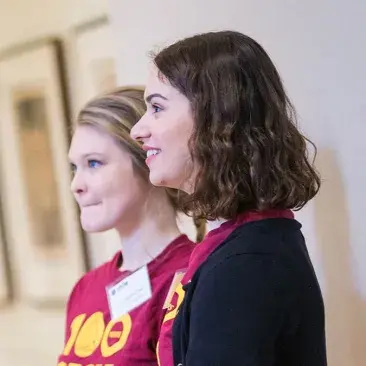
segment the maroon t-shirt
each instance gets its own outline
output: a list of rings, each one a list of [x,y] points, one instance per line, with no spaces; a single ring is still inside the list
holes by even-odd
[[[117,268],[121,260],[121,253],[117,253],[112,260],[91,271],[82,277],[73,289],[69,299],[67,309],[65,343],[64,349],[58,360],[58,366],[126,366],[157,365],[156,348],[162,320],[167,310],[162,309],[176,272],[187,267],[188,261],[194,245],[186,235],[182,235],[171,243],[158,257],[147,266],[152,290],[152,297],[147,301],[130,312],[114,320],[111,319],[106,291],[106,287],[130,275],[128,271],[122,272]]]
[[[168,310],[164,317],[158,342],[157,353],[158,361],[160,366],[173,366],[172,335],[172,330],[174,319],[176,316],[178,309],[184,298],[184,294],[183,286],[189,282],[196,271],[199,267],[216,248],[239,226],[252,221],[278,217],[293,218],[294,216],[290,210],[270,210],[261,212],[250,211],[241,214],[235,219],[223,223],[220,227],[209,232],[203,241],[197,245],[195,247],[190,258],[188,268],[177,287],[169,305]]]

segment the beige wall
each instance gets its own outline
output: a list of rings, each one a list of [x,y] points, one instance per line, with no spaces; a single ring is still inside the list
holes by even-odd
[[[50,2],[43,0],[0,0],[0,51],[10,47],[14,44],[21,43],[41,37],[52,35],[64,35],[69,47],[69,39],[72,27],[103,14],[107,11],[107,3],[103,0],[55,0]],[[32,310],[21,305],[11,309],[0,309],[1,326],[0,337],[0,365],[7,365],[49,366],[57,364],[57,355],[62,349],[64,330],[64,310],[48,310],[43,308],[36,310]],[[24,252],[22,257],[11,267],[16,278],[20,265],[26,273],[31,269],[27,266],[29,258]],[[16,238],[16,242],[20,245],[18,253],[22,253],[23,243],[18,236],[25,232],[21,222],[17,229],[12,231],[10,235]],[[74,283],[78,274],[72,271],[69,277],[60,280],[56,285],[71,287]],[[0,268],[0,308],[1,306],[1,298],[4,294],[4,285],[3,268]],[[73,65],[72,51],[68,59],[69,64]],[[22,341],[19,337],[20,332],[27,341]],[[8,145],[0,147],[7,149]],[[70,76],[71,86],[73,81]],[[47,273],[43,276],[46,280]]]
[[[82,273],[82,257],[80,245],[80,237],[77,233],[79,229],[78,219],[76,215],[66,218],[67,226],[74,235],[69,236],[69,247],[67,264],[62,260],[47,263],[43,261],[39,262],[33,262],[29,244],[26,217],[22,208],[25,204],[24,196],[19,193],[21,182],[18,168],[11,164],[6,164],[16,151],[12,139],[6,136],[5,131],[11,132],[9,124],[4,120],[0,120],[2,133],[0,150],[3,169],[1,176],[3,191],[5,222],[7,226],[7,234],[12,256],[12,270],[18,296],[28,298],[54,296],[66,299],[65,294],[68,294],[77,279]],[[107,5],[105,1],[98,1],[82,0],[75,3],[67,0],[48,2],[43,0],[23,1],[16,0],[12,1],[0,0],[0,52],[14,45],[50,36],[61,36],[65,40],[69,82],[72,107],[75,107],[74,99],[77,82],[73,76],[74,67],[77,61],[72,47],[72,37],[74,27],[107,13]],[[61,183],[63,208],[70,208],[73,203],[68,187],[70,183],[63,179]],[[56,154],[61,165],[68,173],[67,148],[58,147]],[[102,261],[106,259],[110,252],[106,253],[103,246],[99,246],[100,256],[96,245],[97,253],[92,252],[92,257]],[[23,66],[16,75],[32,74],[32,64],[26,71]],[[2,288],[0,293],[4,292],[4,282],[3,269],[0,270]],[[59,136],[55,141],[62,140],[63,136]],[[32,291],[28,285],[30,280],[32,284]],[[100,242],[94,244],[105,244]]]
[[[32,0],[28,1],[18,0],[0,0],[1,17],[0,26],[0,50],[19,42],[23,42],[34,38],[43,37],[51,33],[63,33],[67,32],[69,28],[96,16],[107,12],[107,2],[102,0],[78,0],[77,2],[70,0],[58,0],[50,2],[45,0]]]
[[[312,257],[323,288],[327,307],[327,323],[329,354],[329,364],[333,366],[360,366],[366,364],[366,348],[364,342],[366,335],[366,250],[365,242],[366,228],[364,217],[366,198],[366,170],[360,160],[365,156],[365,117],[366,75],[364,62],[366,54],[363,46],[366,42],[366,3],[361,0],[354,0],[350,6],[346,0],[322,2],[311,0],[305,2],[280,0],[275,2],[260,0],[199,0],[188,0],[184,1],[160,0],[145,3],[141,9],[132,2],[110,0],[112,25],[117,48],[118,77],[121,82],[144,82],[147,74],[148,52],[177,38],[197,32],[227,28],[239,30],[255,37],[268,51],[278,66],[290,94],[299,111],[301,127],[315,140],[319,148],[318,166],[323,175],[324,184],[318,199],[296,215],[302,222]]]

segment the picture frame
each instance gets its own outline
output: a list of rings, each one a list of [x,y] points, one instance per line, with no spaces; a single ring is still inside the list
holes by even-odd
[[[65,303],[75,282],[89,267],[89,260],[84,238],[80,228],[77,209],[70,190],[71,173],[67,156],[70,139],[70,111],[67,95],[66,74],[62,41],[55,36],[17,45],[0,53],[0,160],[3,170],[1,192],[3,199],[4,224],[7,228],[8,245],[12,250],[12,258],[11,267],[17,287],[16,292],[19,297],[35,304]]]
[[[0,307],[4,306],[13,301],[14,297],[14,287],[11,269],[10,253],[9,248],[7,243],[6,230],[3,219],[2,200],[0,194]]]

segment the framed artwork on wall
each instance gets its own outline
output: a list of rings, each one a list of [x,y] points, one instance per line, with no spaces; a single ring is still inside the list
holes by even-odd
[[[69,188],[71,175],[67,155],[70,138],[69,111],[66,95],[66,77],[64,67],[62,42],[56,38],[47,38],[14,47],[0,54],[0,155],[3,172],[2,190],[4,221],[9,233],[8,245],[12,248],[12,259],[11,268],[16,275],[16,282],[19,286],[19,296],[35,303],[64,302],[77,278],[89,268],[87,252],[77,216],[77,209]]]

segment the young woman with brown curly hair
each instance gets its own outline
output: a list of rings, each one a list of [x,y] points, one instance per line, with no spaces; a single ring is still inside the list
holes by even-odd
[[[298,222],[294,219],[293,211],[300,209],[316,195],[320,186],[320,178],[308,158],[307,140],[296,127],[295,114],[276,68],[265,51],[256,41],[238,32],[224,31],[202,34],[182,40],[164,49],[155,56],[145,92],[147,112],[132,129],[132,137],[143,142],[150,174],[150,180],[154,185],[181,189],[189,195],[183,195],[180,202],[184,211],[191,215],[221,222],[220,226],[210,231],[201,244],[196,247],[191,255],[188,268],[172,299],[169,313],[165,317],[159,340],[158,353],[161,366],[167,366],[174,365],[197,366],[217,365],[228,366],[326,366],[324,311],[322,295]]]

